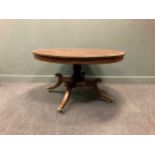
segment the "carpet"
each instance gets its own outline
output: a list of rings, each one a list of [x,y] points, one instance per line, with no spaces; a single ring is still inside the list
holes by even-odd
[[[60,113],[56,112],[56,109],[62,97],[63,97],[64,87],[62,86],[50,94],[46,89],[47,83],[4,83],[0,82],[0,134],[3,135],[124,135],[155,134],[155,85],[147,84],[112,84],[100,85],[100,87],[105,89],[109,94],[115,98],[115,101],[113,103],[107,104],[102,101],[97,99],[92,89],[88,88],[81,88],[73,90],[68,105],[64,108],[64,113]]]

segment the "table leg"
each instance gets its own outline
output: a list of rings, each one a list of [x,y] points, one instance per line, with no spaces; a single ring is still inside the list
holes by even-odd
[[[93,86],[96,93],[99,98],[100,99],[106,102],[106,103],[110,103],[113,102],[114,99],[106,94],[106,92],[102,90],[98,87],[97,83]]]
[[[66,90],[63,98],[59,105],[59,108],[58,106],[57,111],[62,112],[62,111],[67,103],[69,99],[71,92],[71,87],[70,86],[66,86]]]
[[[50,92],[54,89],[58,87],[62,84],[63,80],[63,78],[62,74],[58,73],[55,75],[58,79],[58,80],[54,85],[50,86],[47,87],[47,88],[49,91]]]
[[[113,98],[107,95],[107,93],[99,88],[97,84],[101,82],[101,79],[97,78],[92,79],[90,78],[85,78],[83,72],[81,72],[81,65],[74,65],[73,68],[73,73],[71,77],[64,77],[60,74],[56,74],[56,75],[58,78],[58,80],[55,85],[51,86],[48,87],[49,92],[50,91],[59,86],[63,83],[65,84],[66,89],[64,95],[64,96],[57,109],[57,111],[62,112],[68,101],[71,94],[71,89],[78,87],[93,87],[96,93],[99,98],[100,99],[108,103],[111,103],[113,100]]]

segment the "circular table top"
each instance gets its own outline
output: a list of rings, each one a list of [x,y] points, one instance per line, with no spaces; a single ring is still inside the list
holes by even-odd
[[[34,57],[37,59],[44,61],[59,63],[77,64],[94,64],[105,63],[109,63],[116,62],[122,60],[125,54],[125,52],[124,51],[114,50],[100,49],[96,49],[72,48],[67,48],[61,49],[55,48],[57,49],[38,49],[33,51]]]
[[[125,52],[121,51],[112,50],[100,49],[81,49],[75,48],[73,49],[69,48],[71,49],[64,48],[66,49],[42,49],[34,50],[33,53],[38,55],[51,57],[72,58],[81,58],[79,59],[86,58],[86,59],[93,58],[110,57],[114,57],[121,56],[125,54]]]

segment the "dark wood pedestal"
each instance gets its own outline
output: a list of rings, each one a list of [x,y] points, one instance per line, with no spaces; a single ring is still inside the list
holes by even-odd
[[[101,79],[97,78],[91,79],[93,78],[85,78],[85,73],[81,71],[81,65],[77,64],[74,64],[73,67],[73,73],[71,77],[64,77],[62,74],[58,73],[56,75],[57,79],[58,78],[57,82],[53,85],[48,87],[49,92],[52,92],[52,90],[58,87],[59,87],[63,82],[66,88],[64,95],[64,96],[57,109],[61,113],[67,103],[69,98],[71,94],[71,90],[74,88],[79,87],[93,87],[96,93],[99,98],[100,99],[108,103],[112,102],[113,100],[113,98],[108,96],[106,92],[100,89],[99,90],[98,83],[102,82],[101,81]]]

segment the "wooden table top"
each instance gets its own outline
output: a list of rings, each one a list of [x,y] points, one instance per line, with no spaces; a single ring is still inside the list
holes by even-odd
[[[34,57],[39,60],[51,62],[58,63],[77,64],[95,64],[106,63],[110,63],[120,61],[122,60],[125,54],[125,52],[123,51],[114,50],[100,49],[94,49],[70,48],[58,49],[58,48],[56,49],[38,49],[33,51]]]

